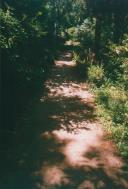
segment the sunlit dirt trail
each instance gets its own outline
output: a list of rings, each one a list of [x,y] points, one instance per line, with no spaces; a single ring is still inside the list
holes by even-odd
[[[122,160],[119,156],[113,143],[107,140],[107,138],[95,114],[95,104],[93,95],[89,92],[88,85],[84,82],[78,81],[75,72],[75,63],[71,59],[71,53],[67,52],[60,56],[52,70],[50,78],[45,82],[45,92],[33,106],[29,109],[30,116],[24,118],[21,124],[24,127],[22,127],[18,137],[18,147],[16,150],[16,159],[18,168],[11,174],[10,183],[11,183],[9,189],[32,189],[90,189],[128,189],[128,183],[123,174],[123,168],[124,164]],[[28,174],[31,179],[28,179]]]
[[[90,92],[89,92],[87,84],[84,82],[78,82],[74,72],[75,68],[75,63],[71,59],[71,53],[65,53],[60,59],[56,61],[56,65],[52,71],[51,77],[46,83],[46,95],[40,99],[42,103],[45,103],[49,116],[50,120],[56,123],[56,128],[50,128],[51,131],[46,131],[41,133],[40,137],[47,143],[47,147],[45,153],[46,157],[42,163],[41,167],[34,173],[40,176],[41,179],[39,183],[37,184],[39,188],[46,189],[62,188],[69,189],[101,189],[128,188],[128,182],[122,178],[122,173],[121,169],[123,165],[122,160],[118,156],[115,148],[113,144],[109,141],[107,141],[104,133],[95,115],[95,107],[94,98]]]

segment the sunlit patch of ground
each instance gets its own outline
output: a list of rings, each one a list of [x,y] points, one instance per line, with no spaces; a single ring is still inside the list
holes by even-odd
[[[43,139],[50,140],[54,143],[52,145],[50,144],[47,150],[51,151],[51,156],[44,163],[39,173],[42,176],[43,188],[49,189],[54,188],[68,188],[69,186],[72,188],[85,189],[85,188],[89,189],[94,188],[126,188],[128,187],[128,183],[122,178],[121,174],[122,174],[121,170],[123,163],[117,155],[116,151],[112,143],[105,140],[103,131],[98,127],[95,124],[94,127],[89,130],[80,131],[76,134],[68,132],[63,130],[56,130],[52,132],[47,132],[42,135]],[[60,159],[60,154],[64,155]],[[56,156],[54,158],[54,153]],[[56,162],[54,160],[56,158]],[[58,155],[58,161],[57,159]],[[78,176],[77,174],[78,171]]]
[[[93,95],[89,92],[87,84],[82,82],[78,82],[75,77],[73,70],[75,65],[73,61],[71,61],[71,54],[67,52],[64,56],[60,57],[60,61],[56,61],[56,65],[53,69],[51,77],[46,83],[46,95],[41,97],[40,101],[45,104],[46,108],[49,108],[49,118],[57,123],[58,127],[57,129],[53,129],[49,131],[42,132],[40,136],[41,139],[46,142],[47,147],[44,151],[47,158],[45,158],[40,169],[36,173],[37,176],[40,176],[40,182],[37,183],[38,188],[45,189],[115,189],[119,189],[128,188],[128,182],[123,178],[122,173],[123,162],[121,158],[117,155],[116,149],[112,142],[106,140],[106,136],[99,123],[95,115],[95,104]]]

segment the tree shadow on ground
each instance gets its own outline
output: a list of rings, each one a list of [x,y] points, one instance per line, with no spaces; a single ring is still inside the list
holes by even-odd
[[[43,189],[113,189],[124,189],[128,188],[128,185],[126,181],[123,177],[122,166],[123,168],[123,163],[117,153],[115,148],[112,143],[107,141],[104,133],[99,126],[95,113],[95,105],[93,97],[89,92],[87,84],[77,80],[74,71],[74,63],[69,59],[70,54],[66,53],[62,59],[56,62],[56,66],[52,70],[50,78],[45,83],[45,91],[43,94],[39,94],[30,102],[28,107],[20,119],[18,120],[16,133],[12,143],[13,148],[3,151],[1,157],[1,162],[0,187],[3,189],[34,189],[38,188]],[[67,55],[66,60],[64,57]]]
[[[115,188],[119,189],[128,188],[128,182],[123,177],[122,166],[122,162],[117,153],[114,146],[109,142],[104,139],[104,135],[101,131],[97,131],[97,129],[94,129],[75,134],[70,133],[70,135],[67,131],[57,130],[52,132],[47,132],[42,134],[42,138],[47,139],[47,149],[43,151],[44,155],[44,160],[42,166],[35,174],[38,178],[40,175],[40,180],[37,181],[37,186],[40,188],[53,189],[51,188],[65,189],[69,188],[73,189],[74,188],[83,189],[87,188],[88,189],[107,189],[111,189]]]

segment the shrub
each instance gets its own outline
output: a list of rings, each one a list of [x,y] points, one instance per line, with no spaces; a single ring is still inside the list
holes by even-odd
[[[104,77],[104,70],[102,64],[101,66],[97,65],[91,65],[88,69],[88,77],[89,81],[94,83],[98,85],[101,85],[103,81]]]
[[[99,89],[96,90],[96,99],[98,103],[103,105],[105,107],[106,111],[109,111],[111,118],[112,122],[115,124],[122,124],[122,122],[125,126],[127,124],[128,114],[128,96],[125,90],[116,86],[109,85],[107,86],[103,86]]]
[[[128,58],[126,58],[128,55],[128,43],[127,36],[124,37],[126,37],[123,41],[121,45],[113,44],[109,44],[108,49],[108,55],[105,57],[104,62],[104,66],[106,70],[106,76],[112,80],[110,81],[117,81],[117,83],[121,82],[123,84],[124,81],[126,87],[127,87],[127,83],[128,79],[127,74],[128,76]]]
[[[76,27],[72,27],[70,28],[69,28],[67,32],[69,36],[69,38],[75,41],[76,39],[77,41],[78,35],[78,28]]]
[[[127,145],[128,135],[128,102],[128,96],[127,92],[128,88],[128,57],[127,59],[128,53],[128,42],[127,38],[128,36],[126,36],[126,37],[120,45],[115,44],[111,44],[109,45],[109,49],[107,53],[102,61],[104,62],[105,75],[105,79],[100,83],[102,84],[99,89],[98,87],[97,89],[96,84],[94,90],[96,98],[97,104],[97,115],[99,116],[103,126],[104,126],[107,131],[111,133],[111,139],[115,140],[116,143],[118,148],[123,156],[123,157],[128,158],[128,152],[127,154],[128,149]],[[91,79],[89,78],[94,84],[95,82],[95,78],[97,74],[96,70],[94,69],[89,68]]]
[[[24,40],[26,36],[25,30],[22,27],[19,20],[17,19],[9,9],[6,11],[2,11],[4,10],[0,9],[0,20],[1,24],[0,29],[0,47],[3,49],[10,49],[15,47],[18,43],[22,42],[23,38]]]
[[[88,48],[92,47],[94,38],[94,32],[95,34],[94,29],[95,23],[95,19],[92,19],[86,18],[83,23],[79,26],[78,27],[77,37],[83,47]]]
[[[81,78],[85,78],[87,75],[87,71],[89,64],[88,60],[86,59],[88,58],[74,52],[73,53],[73,60],[75,61],[76,65],[76,69],[78,73]]]
[[[118,74],[118,80],[119,84],[125,88],[125,90],[128,90],[128,58],[124,58],[122,64],[120,66],[122,70],[123,74],[119,73],[121,74]]]

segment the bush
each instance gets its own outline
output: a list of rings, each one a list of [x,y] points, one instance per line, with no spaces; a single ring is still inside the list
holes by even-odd
[[[0,23],[1,21],[0,30],[0,47],[3,49],[9,49],[13,48],[21,42],[26,38],[26,34],[24,29],[22,27],[20,22],[13,14],[9,9],[5,11],[4,12],[1,8],[0,11]]]
[[[100,85],[102,84],[104,77],[104,70],[102,64],[101,66],[97,65],[91,65],[88,69],[88,77],[89,81],[94,83],[99,86]]]
[[[96,84],[94,90],[96,98],[97,104],[97,114],[100,118],[102,124],[109,133],[111,133],[111,139],[115,140],[117,146],[121,153],[122,153],[123,157],[128,158],[128,152],[127,154],[128,146],[127,148],[128,132],[128,96],[127,92],[128,88],[128,57],[127,59],[128,53],[128,36],[125,36],[125,38],[120,45],[114,44],[110,44],[107,52],[106,53],[105,58],[101,60],[104,64],[105,73],[102,72],[102,69],[99,69],[99,66],[96,66],[92,65],[89,69],[88,76],[89,74],[89,80],[95,84]],[[100,86],[98,89],[96,80],[100,81]],[[105,77],[103,78],[103,74],[105,74]]]
[[[126,91],[122,88],[115,86],[117,85],[113,86],[110,82],[109,84],[103,85],[102,87],[95,89],[95,92],[97,104],[97,114],[100,118],[102,124],[109,133],[111,133],[110,138],[116,141],[117,146],[121,153],[122,153],[123,157],[128,158],[128,152],[127,154],[128,146],[127,148],[128,132],[128,126],[127,128],[128,122],[128,96]]]
[[[92,19],[86,18],[83,23],[79,26],[76,28],[78,28],[77,35],[78,41],[80,41],[81,45],[86,48],[91,48],[93,46],[94,36],[94,32],[95,34],[94,29],[95,23],[95,19]]]
[[[0,23],[1,21],[0,30],[0,44],[2,59],[1,73],[2,73],[1,79],[2,83],[2,108],[3,116],[2,114],[3,120],[2,129],[10,129],[8,130],[14,129],[15,125],[13,122],[16,116],[15,107],[18,107],[17,112],[19,113],[20,109],[22,109],[22,105],[26,104],[27,100],[31,97],[34,91],[38,91],[41,86],[43,81],[45,80],[48,75],[48,72],[51,67],[53,63],[53,59],[50,50],[52,43],[48,43],[48,39],[51,42],[48,36],[47,31],[44,27],[42,22],[38,16],[32,17],[26,13],[23,19],[23,15],[17,15],[15,9],[11,8],[8,6],[7,10],[0,9]],[[8,118],[7,123],[5,119],[6,115],[9,115],[9,120]],[[23,101],[23,104],[19,103]]]
[[[125,90],[128,90],[128,58],[124,58],[122,64],[120,66],[122,70],[123,74],[118,74],[118,80],[119,84],[125,88]]]
[[[80,77],[85,78],[87,75],[87,71],[89,64],[88,60],[86,60],[88,59],[83,57],[85,56],[82,56],[74,52],[73,55],[73,60],[75,61],[76,65],[76,69]]]
[[[92,47],[93,45],[94,35],[95,35],[94,33],[95,19],[86,18],[81,25],[77,25],[79,26],[69,28],[67,32],[69,36],[70,39],[74,41],[79,41],[82,47],[82,52],[84,47],[85,48],[87,49]]]
[[[111,118],[114,124],[122,124],[122,122],[125,126],[127,124],[128,112],[128,97],[126,91],[121,88],[110,85],[106,86],[103,86],[99,89],[97,89],[96,94],[96,98],[98,103],[102,104],[107,109],[105,110],[110,112],[110,114]]]
[[[69,37],[69,39],[71,39],[75,41],[76,39],[77,41],[78,33],[78,28],[76,27],[73,27],[69,28],[67,32]]]
[[[128,76],[128,58],[126,58],[128,55],[128,43],[127,36],[125,36],[125,38],[122,43],[121,45],[113,44],[109,44],[108,49],[107,55],[103,61],[104,62],[104,66],[106,70],[106,76],[111,79],[112,83],[113,81],[119,83],[121,82],[123,85],[123,81],[127,89],[127,83],[128,79],[127,74]]]

